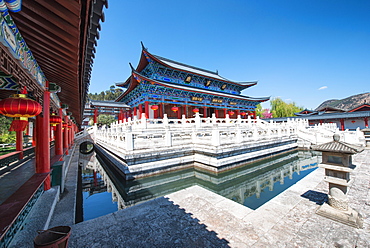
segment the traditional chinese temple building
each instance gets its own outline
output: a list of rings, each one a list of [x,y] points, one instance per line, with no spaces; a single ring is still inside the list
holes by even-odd
[[[181,63],[149,53],[148,49],[143,46],[140,60],[136,69],[131,66],[132,72],[129,78],[122,84],[117,85],[127,89],[116,101],[125,103],[131,107],[128,116],[136,116],[140,118],[144,112],[147,118],[162,118],[165,113],[170,118],[181,118],[184,114],[186,118],[192,117],[196,111],[203,117],[211,117],[213,113],[218,118],[225,118],[227,113],[231,118],[235,118],[239,115],[245,118],[249,115],[255,116],[255,109],[257,104],[269,100],[269,97],[265,97],[257,98],[241,95],[241,91],[257,84],[257,82],[235,82],[221,76],[216,72],[203,69]]]

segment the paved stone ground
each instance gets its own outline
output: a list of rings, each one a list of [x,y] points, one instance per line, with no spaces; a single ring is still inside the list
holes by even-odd
[[[254,211],[200,187],[194,186],[142,204],[72,226],[72,234],[70,240],[69,247],[370,247],[370,150],[366,150],[360,154],[355,155],[353,161],[356,167],[351,175],[352,183],[347,194],[350,200],[350,206],[360,212],[364,218],[364,229],[358,229],[339,223],[315,214],[316,209],[325,201],[328,190],[327,184],[323,182],[324,170],[319,168],[284,192]]]

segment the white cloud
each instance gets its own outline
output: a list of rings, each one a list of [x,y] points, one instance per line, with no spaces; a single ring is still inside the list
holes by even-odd
[[[328,89],[327,88],[329,87],[325,86],[320,87],[318,90]]]

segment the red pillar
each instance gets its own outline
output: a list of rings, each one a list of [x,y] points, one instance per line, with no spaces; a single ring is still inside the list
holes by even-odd
[[[63,145],[62,128],[62,123],[61,123],[56,126],[55,137],[55,155],[62,155],[63,153]],[[62,109],[59,109],[59,116],[63,117],[62,116],[63,114]]]
[[[163,109],[164,105],[163,107],[164,104],[163,103],[159,103],[158,106],[159,106],[158,110],[159,114],[158,112],[158,117],[161,119],[163,119],[163,115],[164,113]],[[156,116],[155,117],[156,119]]]
[[[32,137],[32,146],[35,147],[36,145],[36,123],[34,120],[33,124]]]
[[[218,118],[219,114],[219,110],[217,108],[215,111],[215,117]]]
[[[73,145],[74,141],[73,142],[74,134],[73,128],[73,124],[70,120],[69,136],[69,143],[70,147]]]
[[[344,119],[340,119],[341,131],[344,131],[345,129],[344,123]]]
[[[203,117],[206,118],[207,116],[207,107],[204,107],[203,110]]]
[[[96,124],[98,120],[98,109],[95,108],[94,111],[94,115],[93,120],[94,124]]]
[[[224,118],[226,118],[227,111],[228,110],[224,109]]]
[[[66,155],[70,154],[68,152],[68,127],[65,127],[63,130],[63,149],[66,149]],[[64,117],[65,124],[66,123],[68,122],[68,118],[66,117]]]
[[[180,119],[181,119],[181,108],[182,107],[178,108],[177,114],[177,118]]]
[[[50,92],[45,90],[43,100],[43,107],[42,116],[41,114],[36,117],[36,126],[37,130],[36,135],[36,173],[50,173],[50,145],[49,140],[50,126],[49,122],[50,116],[49,110],[50,106]],[[49,190],[51,186],[50,174],[44,182],[44,190]]]
[[[237,117],[239,114],[239,110],[235,110],[235,116]]]
[[[141,103],[139,106],[139,119],[141,119],[141,116],[143,112],[142,105]]]
[[[23,131],[16,131],[16,151],[20,151],[19,155],[19,159],[23,159]]]
[[[184,117],[187,118],[187,105],[185,105],[187,104],[183,105],[183,112],[185,113],[182,113],[186,116]]]
[[[30,123],[29,121],[25,130],[26,131],[25,134],[26,135],[28,136],[29,134]]]
[[[71,146],[71,142],[72,144],[71,137],[71,131],[72,133],[70,121],[67,123],[69,123],[68,126],[68,146],[70,150]]]
[[[145,114],[147,120],[149,117],[149,102],[147,101],[145,101]]]
[[[122,121],[126,120],[127,122],[128,115],[127,117],[127,112],[124,110],[122,110]]]
[[[133,111],[135,112],[132,114],[135,114],[133,115],[137,117],[137,108],[135,106]]]
[[[366,128],[370,127],[368,125],[368,118],[366,117],[364,118],[365,128]]]

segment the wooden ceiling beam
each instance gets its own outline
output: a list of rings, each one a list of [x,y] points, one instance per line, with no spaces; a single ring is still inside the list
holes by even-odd
[[[56,1],[44,0],[36,0],[34,1],[40,4],[40,5],[45,7],[47,10],[52,12],[71,24],[71,25],[75,26],[76,22],[78,24],[79,22],[79,10],[76,11],[78,12],[73,11],[72,12],[70,8],[66,8],[60,4]],[[79,28],[78,26],[76,27]]]
[[[74,25],[54,13],[43,6],[35,2],[23,2],[22,6],[22,10],[23,14],[29,15],[29,20],[42,25],[39,26],[44,26],[49,28],[49,31],[57,30],[58,32],[62,31],[69,36],[73,36],[74,37],[79,35],[79,23],[78,18]]]
[[[77,15],[80,15],[81,9],[81,4],[79,2],[82,0],[78,1],[73,1],[57,0],[53,0],[58,3],[65,8],[69,10],[73,13]],[[51,0],[43,0],[39,2],[46,2]],[[87,0],[83,0],[85,1]]]
[[[34,36],[38,36],[50,41],[51,42],[63,47],[68,46],[70,46],[70,48],[75,47],[77,50],[78,39],[76,36],[74,40],[62,39],[55,33],[51,33],[46,30],[43,28],[36,25],[29,25],[29,21],[28,19],[22,16],[18,16],[16,24],[21,33],[22,37],[27,37],[26,42],[27,44],[27,40]]]
[[[23,18],[24,22],[26,23],[26,27],[28,28],[31,26],[33,26],[38,29],[42,29],[44,30],[39,30],[45,35],[49,34],[53,34],[56,36],[60,39],[72,44],[72,45],[76,45],[76,41],[78,44],[78,35],[76,36],[72,35],[72,33],[77,33],[71,31],[70,33],[68,29],[61,29],[58,27],[54,25],[46,19],[43,18],[39,16],[35,16],[35,14],[30,10],[26,8],[23,8],[21,12],[15,14],[17,14],[22,13],[21,18]],[[26,34],[28,29],[24,28],[23,29],[19,28],[21,31],[23,37],[25,32]],[[68,28],[72,30],[70,27]]]
[[[35,51],[44,51],[44,53],[48,54],[53,57],[52,58],[56,57],[62,59],[60,60],[69,61],[74,61],[76,58],[77,57],[72,55],[75,54],[71,51],[70,50],[68,54],[66,51],[68,51],[66,49],[62,49],[50,44],[51,43],[46,43],[41,40],[37,39],[36,40],[32,39],[30,39],[27,41],[27,45],[36,47],[38,48],[31,51],[33,52],[34,50],[36,55],[38,53]]]

